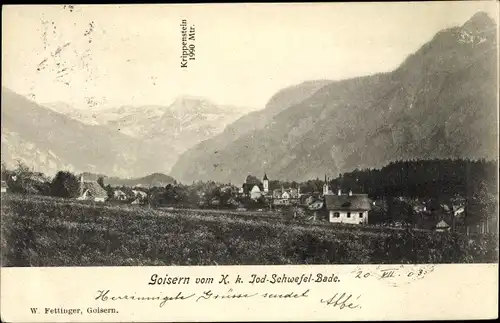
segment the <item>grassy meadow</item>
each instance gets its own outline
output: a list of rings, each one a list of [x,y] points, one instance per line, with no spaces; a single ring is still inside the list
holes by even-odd
[[[313,225],[284,220],[276,216],[253,216],[249,214],[240,215],[236,212],[214,212],[198,210],[175,210],[155,209],[142,206],[120,206],[55,198],[7,194],[2,196],[1,217],[1,266],[125,266],[148,265],[242,265],[317,264],[452,263],[496,262],[498,252],[497,235],[468,236],[457,234],[421,231],[389,230],[328,224]]]

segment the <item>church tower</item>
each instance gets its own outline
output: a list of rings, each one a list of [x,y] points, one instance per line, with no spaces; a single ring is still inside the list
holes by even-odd
[[[269,191],[269,182],[266,172],[263,179],[263,186],[264,192],[266,195]]]
[[[84,181],[83,172],[80,177],[80,196],[82,196],[84,192],[83,193],[84,187]]]
[[[328,181],[325,173],[325,178],[323,188],[323,195],[328,195],[329,193]]]

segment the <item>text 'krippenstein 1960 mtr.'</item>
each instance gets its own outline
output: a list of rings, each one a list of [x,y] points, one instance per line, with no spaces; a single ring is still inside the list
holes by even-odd
[[[195,24],[188,26],[187,19],[183,19],[180,24],[181,30],[181,50],[182,54],[180,55],[181,60],[180,64],[181,68],[188,68],[188,61],[195,61]]]

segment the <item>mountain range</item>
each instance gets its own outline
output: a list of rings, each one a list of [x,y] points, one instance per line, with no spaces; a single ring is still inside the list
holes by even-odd
[[[40,105],[2,86],[2,161],[9,167],[14,167],[18,159],[39,171],[51,174],[63,169],[79,172],[103,173],[112,176],[127,178],[144,176],[155,172],[168,173],[180,153],[201,141],[222,131],[225,125],[233,121],[245,113],[246,109],[230,106],[220,106],[202,98],[187,96],[179,97],[170,106],[125,106],[102,110],[77,110],[62,102]]]
[[[264,109],[238,119],[221,133],[196,145],[184,153],[173,167],[170,175],[181,181],[210,180],[242,182],[248,174],[262,176],[265,172],[271,178],[286,180],[305,180],[318,177],[322,178],[325,173],[331,176],[357,168],[380,167],[394,160],[438,158],[497,159],[497,118],[498,110],[497,55],[496,24],[486,13],[476,14],[463,25],[440,31],[429,41],[391,72],[337,81],[323,81],[307,82],[282,90],[272,98]]]
[[[450,158],[497,159],[498,116],[497,47],[497,25],[484,13],[478,13],[463,25],[440,31],[417,51],[409,56],[393,71],[338,81],[328,80],[311,80],[282,89],[271,98],[263,109],[244,114],[250,109],[215,104],[203,98],[182,95],[169,105],[120,106],[115,108],[78,110],[63,102],[38,104],[2,86],[1,100],[2,116],[2,161],[10,168],[19,160],[49,175],[60,169],[98,174],[106,174],[107,178],[140,178],[148,174],[169,173],[170,177],[160,178],[160,182],[181,181],[211,180],[236,183],[241,182],[250,174],[261,176],[265,173],[272,179],[289,180],[306,180],[327,175],[332,176],[358,168],[380,167],[392,161],[405,159]]]
[[[180,96],[169,106],[154,105],[132,106],[123,106],[105,109],[90,108],[86,110],[79,110],[60,102],[43,104],[52,110],[63,114],[73,119],[89,125],[102,125],[128,136],[141,139],[149,143],[155,143],[169,142],[175,150],[175,154],[182,152],[201,141],[222,131],[225,126],[244,114],[247,110],[240,107],[221,105],[217,105],[204,98],[192,96]]]
[[[104,174],[97,174],[86,172],[76,175],[82,175],[85,181],[98,181],[102,177],[104,185],[118,186],[135,187],[163,187],[169,184],[176,184],[176,180],[171,177],[162,173],[154,173],[146,176],[134,178],[129,178],[109,177]]]
[[[104,184],[107,185],[116,186],[139,187],[163,187],[169,184],[174,184],[177,182],[173,178],[167,175],[160,173],[154,173],[143,177],[128,179],[123,179],[114,177],[104,178]]]

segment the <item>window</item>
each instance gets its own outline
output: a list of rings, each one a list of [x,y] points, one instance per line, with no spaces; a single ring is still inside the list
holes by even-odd
[[[351,217],[351,213],[349,212],[347,212],[347,218],[350,218]]]
[[[363,214],[361,211],[359,214],[359,218],[363,218]]]
[[[334,215],[334,217],[338,218],[339,216],[340,218],[340,213],[339,212],[335,212]]]

